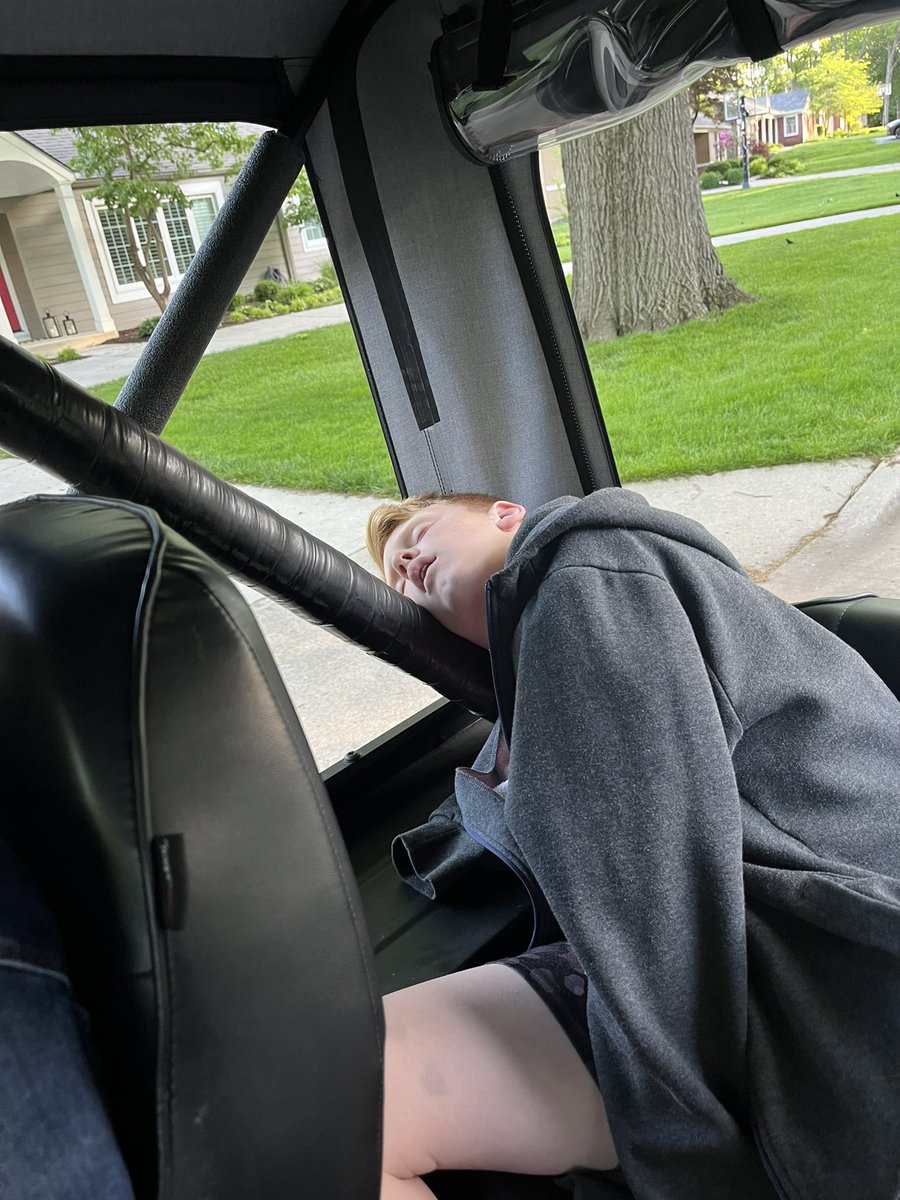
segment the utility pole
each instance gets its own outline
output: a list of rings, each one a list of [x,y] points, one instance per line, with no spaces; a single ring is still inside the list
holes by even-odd
[[[742,94],[739,98],[739,109],[741,124],[741,148],[742,170],[742,189],[750,189],[748,132],[747,126],[748,114],[745,98]]]

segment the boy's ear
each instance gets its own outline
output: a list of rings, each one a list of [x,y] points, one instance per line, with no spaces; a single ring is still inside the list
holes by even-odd
[[[496,521],[498,529],[505,532],[512,532],[520,525],[526,514],[526,509],[520,504],[504,501],[496,501],[490,510]]]

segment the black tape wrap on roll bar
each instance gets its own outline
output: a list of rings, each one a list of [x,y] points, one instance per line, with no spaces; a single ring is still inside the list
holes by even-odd
[[[15,455],[35,463],[87,493],[129,500],[154,508],[162,519],[228,568],[305,616],[388,661],[477,713],[491,717],[497,714],[487,652],[444,628],[434,618],[346,556],[193,462],[119,411],[107,405],[10,342],[0,339],[0,444]]]

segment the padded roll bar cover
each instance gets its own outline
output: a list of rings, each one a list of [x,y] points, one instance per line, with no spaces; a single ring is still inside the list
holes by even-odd
[[[296,1200],[298,1194],[348,1200],[377,1200],[380,1177],[382,1013],[352,870],[302,730],[251,610],[220,568],[147,511],[133,504],[87,498],[45,497],[0,508],[0,683],[3,693],[0,751],[5,775],[0,830],[35,872],[59,919],[77,998],[88,1011],[111,1114],[140,1200]],[[184,905],[183,928],[162,928],[166,874],[154,867],[154,838],[182,837],[186,872],[171,879],[173,911]]]
[[[900,697],[900,600],[869,595],[847,597],[814,599],[797,605],[801,610],[840,637],[864,658],[896,696]]]
[[[487,651],[445,629],[436,619],[349,558],[233,486],[221,480],[122,413],[104,403],[12,343],[0,338],[0,446],[49,470],[86,493],[115,497],[153,506],[163,520],[221,562],[304,615],[402,669],[475,712],[494,719],[496,706]]]

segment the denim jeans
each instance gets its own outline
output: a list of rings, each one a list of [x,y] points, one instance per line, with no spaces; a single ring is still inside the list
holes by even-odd
[[[4,1200],[133,1200],[133,1191],[85,1053],[78,1012],[64,968],[62,951],[55,923],[28,871],[10,848],[0,841],[0,1197]]]

